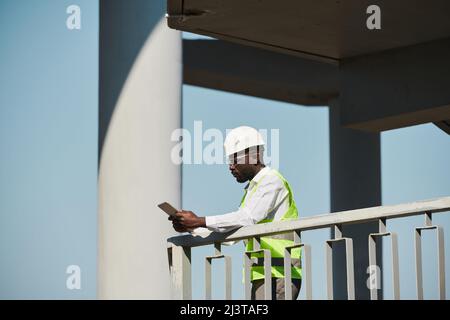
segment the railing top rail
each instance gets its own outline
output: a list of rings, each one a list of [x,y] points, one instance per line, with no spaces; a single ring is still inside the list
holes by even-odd
[[[224,233],[212,232],[207,237],[195,236],[190,234],[175,236],[167,239],[169,246],[174,245],[178,246],[193,247],[212,244],[217,242],[234,241],[241,240],[257,236],[265,236],[298,230],[302,231],[330,227],[337,224],[347,224],[360,223],[372,221],[382,218],[390,219],[404,217],[421,214],[426,212],[433,213],[450,211],[450,196],[440,198],[395,205],[374,207],[345,211],[302,218],[295,220],[269,223],[240,228],[232,232]]]

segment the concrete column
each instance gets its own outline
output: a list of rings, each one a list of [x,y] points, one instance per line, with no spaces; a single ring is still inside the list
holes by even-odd
[[[367,133],[352,129],[347,129],[341,126],[340,117],[339,102],[335,100],[330,103],[329,113],[330,135],[331,212],[377,206],[381,205],[380,133]],[[370,293],[366,283],[368,276],[366,272],[369,264],[368,255],[368,233],[378,232],[378,223],[367,223],[347,226],[343,227],[343,237],[353,238],[355,274],[355,299],[370,299]],[[336,253],[333,257],[334,287],[334,299],[347,299],[347,294],[345,264],[345,246],[336,246]],[[377,253],[377,263],[381,266],[381,244]],[[334,229],[331,234],[334,238]],[[381,292],[378,297],[382,297]]]
[[[159,202],[168,201],[179,207],[181,203],[181,169],[171,162],[170,153],[172,146],[170,136],[173,130],[180,127],[182,72],[180,32],[168,29],[164,16],[166,10],[164,1],[134,0],[102,0],[100,8],[100,63],[99,206],[98,297],[102,299],[166,299],[170,297],[170,283],[166,239],[173,232],[165,214],[156,207]]]

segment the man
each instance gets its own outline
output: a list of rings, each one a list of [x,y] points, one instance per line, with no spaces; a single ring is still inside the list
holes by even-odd
[[[298,214],[291,188],[286,180],[276,171],[264,165],[263,160],[264,141],[260,133],[254,128],[243,126],[234,129],[227,135],[224,145],[231,173],[239,183],[248,182],[239,209],[234,212],[216,216],[199,217],[193,212],[183,210],[177,213],[177,218],[171,219],[174,229],[179,232],[191,231],[199,227],[205,227],[213,231],[224,232],[244,226],[298,218]],[[293,234],[285,234],[261,238],[261,249],[270,249],[272,258],[272,299],[280,300],[285,298],[284,285],[284,248],[293,244]],[[251,257],[257,262],[251,266],[252,299],[257,300],[264,299],[264,271],[262,255],[255,254]],[[291,271],[293,280],[292,291],[293,300],[297,298],[301,284],[300,249],[293,249],[292,254],[293,267]],[[253,248],[253,238],[247,242],[246,250],[250,252]]]

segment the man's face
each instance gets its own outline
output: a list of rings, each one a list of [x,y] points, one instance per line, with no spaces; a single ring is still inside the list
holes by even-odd
[[[230,162],[229,167],[231,173],[236,179],[239,183],[243,183],[246,182],[252,178],[254,172],[254,168],[255,164],[251,164],[249,158],[250,158],[248,152],[246,152],[245,157],[238,158],[236,154],[234,156],[234,160]]]

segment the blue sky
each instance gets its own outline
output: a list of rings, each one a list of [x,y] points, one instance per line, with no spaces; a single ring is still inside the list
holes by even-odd
[[[192,132],[194,121],[203,121],[203,130],[216,127],[222,131],[244,124],[260,128],[280,130],[280,170],[292,186],[301,218],[330,212],[328,107],[306,107],[184,85],[183,91],[183,126]],[[450,157],[450,138],[432,123],[384,132],[381,136],[382,196],[383,204],[396,204],[450,195],[450,167],[447,162]],[[229,173],[226,165],[203,165],[183,165],[183,208],[192,210],[200,215],[213,215],[236,210],[243,193],[243,185],[238,184]],[[415,281],[413,254],[413,227],[422,225],[423,217],[416,217],[393,220],[388,223],[388,229],[397,232],[399,236],[401,287],[401,297],[405,299],[415,299]],[[328,230],[306,232],[303,236],[304,243],[311,243],[313,259],[313,296],[317,299],[324,299],[326,294],[324,250],[324,243],[329,237]],[[426,298],[437,298],[437,289],[434,236],[424,235],[424,248],[430,251],[424,252],[424,285]],[[233,257],[233,298],[243,298],[243,291],[240,277],[243,247],[239,244],[224,250]],[[387,241],[383,240],[384,246],[384,283],[386,298],[392,297],[390,282],[390,251]],[[203,256],[213,254],[213,247],[193,249],[193,269],[204,268]],[[194,298],[203,298],[204,282],[202,271],[193,274]],[[223,284],[220,275],[224,266],[219,262],[216,269],[213,295],[218,298],[223,297]],[[436,214],[434,220],[449,229],[450,225],[450,215]],[[446,237],[447,267],[450,262],[449,255],[450,239]],[[447,276],[447,289],[450,284]]]
[[[433,124],[425,124],[385,132],[381,134],[382,192],[382,200],[384,205],[409,202],[450,195],[450,137]],[[387,228],[398,233],[400,257],[400,276],[401,298],[406,299],[415,299],[414,238],[414,228],[425,225],[423,216],[408,218],[396,219],[388,222]],[[423,233],[423,238],[424,298],[437,299],[437,257],[435,232],[429,231]],[[447,233],[445,238],[446,256],[446,270],[450,269],[450,238],[447,231],[450,227],[450,213],[441,213],[433,215],[433,223],[442,225]],[[386,297],[392,297],[392,291],[390,285],[391,273],[389,269],[391,261],[389,244],[387,240],[383,240],[384,250],[383,254],[385,270],[385,290]],[[450,280],[447,275],[446,284],[448,298],[450,290]]]
[[[60,298],[96,298],[97,220],[97,157],[98,113],[98,2],[89,0],[76,1],[83,8],[82,31],[69,31],[66,27],[66,8],[74,2],[62,0],[40,1],[38,6],[34,1],[1,0],[0,8],[0,182],[0,298],[37,298],[41,299]],[[66,289],[66,267],[73,264],[80,265],[82,277],[82,289],[70,291]]]
[[[280,171],[289,181],[294,191],[300,215],[305,216],[329,212],[330,208],[329,183],[328,113],[326,107],[308,108],[256,98],[248,97],[184,85],[183,91],[183,127],[193,131],[193,121],[202,120],[204,129],[218,127],[224,134],[226,130],[245,124],[260,129],[279,129],[280,141]],[[243,193],[244,184],[238,184],[230,174],[227,165],[183,165],[183,207],[202,215],[218,214],[236,210]],[[239,244],[224,250],[233,256],[233,271],[235,276],[233,280],[233,293],[236,298],[242,297],[241,280],[240,275],[243,245]],[[213,253],[213,247],[198,249],[194,249],[193,268],[203,267],[202,255]],[[320,247],[320,240],[326,241],[329,233],[327,230],[304,234],[304,241],[313,241]],[[194,297],[201,298],[203,289],[200,284],[203,280],[202,273],[194,273],[193,283],[197,284],[194,288]],[[314,266],[320,269],[321,254],[319,254]],[[216,288],[219,294],[223,292],[221,283]],[[315,276],[319,282],[321,277],[316,272]],[[269,140],[268,149],[272,148]]]
[[[203,121],[204,130],[209,128],[230,129],[243,124],[266,129],[276,128],[280,130],[280,170],[292,186],[301,218],[330,212],[330,192],[328,107],[312,108],[190,86],[184,85],[183,90],[183,126],[192,130],[194,121]],[[404,203],[450,195],[450,139],[448,135],[432,124],[426,124],[388,131],[381,133],[382,205]],[[243,185],[236,184],[225,165],[184,165],[183,170],[183,207],[203,215],[213,215],[235,210],[242,195]],[[401,299],[415,299],[415,280],[413,236],[414,228],[423,225],[423,216],[391,220],[388,223],[388,230],[397,232],[399,237]],[[324,242],[330,237],[327,230],[305,232],[303,241],[312,245],[313,295],[315,299],[326,299],[325,264]],[[437,299],[436,235],[430,232],[423,235],[424,261],[424,298]],[[233,298],[243,298],[241,276],[243,244],[224,249],[233,258]],[[392,298],[390,265],[391,259],[388,239],[383,239],[383,285],[385,298]],[[219,276],[223,271],[223,263],[217,263],[212,275],[216,277],[213,286],[213,296],[220,298],[224,296],[223,282]],[[213,247],[193,250],[194,268],[204,268],[202,257],[213,253]],[[193,273],[194,298],[203,298],[204,280],[201,273]],[[435,214],[434,221],[448,230],[450,226],[450,214]],[[447,235],[445,239],[446,251],[446,271],[450,265],[450,239]],[[184,39],[207,39],[209,38],[184,32]],[[450,277],[446,277],[447,292],[450,292]],[[305,297],[303,289],[299,298]]]
[[[65,8],[73,2],[62,0],[46,0],[37,5],[32,1],[1,0],[0,5],[0,38],[2,42],[0,53],[0,254],[0,298],[96,298],[97,224],[97,155],[98,107],[98,1],[77,0],[83,10],[83,23],[81,31],[67,31]],[[204,128],[228,129],[245,124],[260,128],[280,130],[280,170],[292,186],[301,217],[330,212],[328,107],[311,108],[189,86],[183,86],[183,126],[191,131],[195,120],[202,120]],[[381,136],[382,160],[382,204],[400,203],[450,195],[450,137],[430,123],[386,132]],[[225,165],[184,165],[183,170],[183,207],[204,215],[220,214],[237,209],[244,187],[236,183]],[[422,217],[391,221],[387,227],[399,233],[402,298],[415,298],[412,246],[413,227],[422,225]],[[305,232],[303,240],[312,245],[314,298],[325,298],[324,242],[330,237],[328,230]],[[425,255],[424,268],[425,298],[436,298],[435,241],[433,235],[426,235],[424,248],[431,248]],[[233,298],[242,298],[241,270],[243,245],[238,245],[224,250],[233,257]],[[65,288],[66,267],[72,264],[80,265],[82,272],[82,291],[70,291]],[[203,272],[193,272],[194,298],[203,298]],[[210,247],[194,250],[193,267],[204,269],[203,256],[214,251]],[[223,297],[223,286],[218,276],[224,267],[220,265],[214,269],[214,298]],[[438,214],[433,220],[449,229],[450,215]],[[447,271],[450,265],[449,240],[446,236]],[[390,273],[387,269],[384,286],[388,289]],[[388,266],[390,252],[386,249],[384,266]],[[447,293],[450,287],[450,277],[447,276]],[[186,38],[198,38],[187,34]]]

